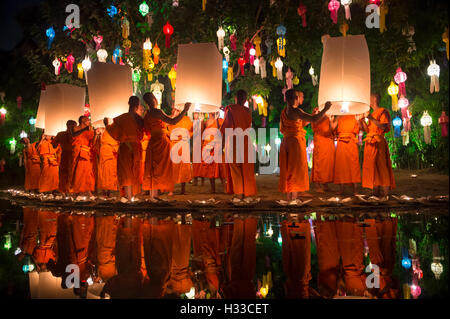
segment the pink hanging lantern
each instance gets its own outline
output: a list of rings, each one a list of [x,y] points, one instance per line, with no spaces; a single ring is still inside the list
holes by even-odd
[[[22,106],[22,97],[20,96],[18,96],[16,100],[17,104],[17,108],[20,110]]]
[[[286,79],[286,85],[288,89],[292,89],[293,87],[293,73],[289,67],[288,70],[285,75]]]
[[[328,3],[328,8],[330,12],[330,16],[334,24],[337,24],[338,15],[338,11],[340,7],[340,2],[336,0],[330,0],[329,5]]]
[[[438,120],[439,124],[441,127],[441,133],[442,137],[447,137],[448,135],[448,127],[449,119],[445,112],[446,111],[442,111],[442,113],[439,119]]]
[[[402,111],[403,129],[405,132],[409,132],[411,129],[410,118],[411,120],[412,115],[408,108],[402,108],[401,111]]]
[[[302,26],[305,27],[307,26],[306,19],[306,15],[307,9],[305,5],[304,5],[301,1],[297,10],[298,15],[301,17],[302,21]]]
[[[406,96],[406,94],[405,81],[407,80],[407,76],[405,72],[404,73],[400,67],[398,69],[397,67],[396,73],[394,77],[395,82],[398,84],[399,88],[399,95],[402,96],[400,95]]]
[[[236,51],[236,46],[237,38],[234,32],[233,34],[231,34],[229,38],[230,40],[230,46],[233,51]]]
[[[70,54],[67,56],[67,60],[65,64],[65,67],[68,72],[71,73],[73,72],[73,67],[75,60],[75,59],[72,54]]]
[[[94,36],[93,38],[95,43],[96,43],[96,49],[94,50],[98,51],[101,47],[101,44],[103,40],[103,36],[99,35],[98,36]]]
[[[410,288],[411,288],[411,294],[415,300],[416,299],[418,298],[418,297],[421,293],[421,289],[419,285],[414,283],[413,283]]]

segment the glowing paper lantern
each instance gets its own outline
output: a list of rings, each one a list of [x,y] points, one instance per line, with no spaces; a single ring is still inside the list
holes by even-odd
[[[319,109],[322,109],[327,101],[331,102],[332,106],[327,113],[331,115],[354,114],[361,114],[370,110],[370,62],[368,49],[366,41],[363,35],[350,35],[345,37],[323,37],[323,44],[324,48],[322,58],[318,100]]]
[[[443,271],[443,267],[442,263],[434,261],[433,262],[431,265],[431,269],[433,273],[434,274],[436,279],[440,279],[440,275],[441,275]]]
[[[391,97],[392,101],[392,110],[394,111],[398,111],[398,95],[399,89],[397,85],[392,81],[391,81],[390,85],[388,88],[388,93]]]
[[[117,8],[113,5],[111,5],[107,10],[107,12],[110,17],[114,17],[118,12]]]
[[[88,83],[87,80],[88,81],[87,77],[87,73],[91,68],[92,63],[91,62],[89,57],[87,55],[84,60],[82,62],[82,66],[85,73],[86,81],[86,83]]]
[[[151,91],[154,95],[157,100],[158,104],[158,108],[160,107],[162,100],[162,94],[164,90],[164,85],[162,84],[157,80],[152,84],[150,89]]]
[[[430,144],[431,142],[431,131],[430,127],[432,123],[432,119],[430,115],[429,116],[428,111],[424,111],[424,113],[420,120],[421,124],[424,128],[424,139],[426,144]]]
[[[345,17],[347,20],[351,20],[350,4],[352,3],[352,0],[341,0],[341,4],[344,6],[345,12]]]
[[[244,70],[245,60],[243,57],[241,57],[238,59],[238,63],[240,67],[240,75],[244,76],[245,75]]]
[[[285,47],[286,41],[284,37],[285,33],[286,33],[286,29],[283,25],[279,25],[277,28],[276,32],[279,37],[278,36],[277,43],[277,47],[278,53],[281,57],[285,57]]]
[[[155,43],[155,47],[154,45],[152,52],[154,56],[153,60],[155,65],[157,65],[159,62],[160,48],[159,48],[157,43]]]
[[[410,269],[412,264],[411,260],[408,255],[408,252],[407,248],[402,248],[402,267],[406,269]]]
[[[77,66],[78,73],[78,77],[79,79],[83,79],[83,75],[84,71],[82,65],[82,63],[78,63]]]
[[[70,73],[74,72],[73,71],[73,65],[75,61],[75,59],[72,54],[69,54],[67,57],[65,65],[66,70]]]
[[[393,123],[394,131],[394,136],[398,138],[399,137],[401,137],[401,131],[402,119],[398,116],[394,118],[392,122]]]
[[[309,73],[311,76],[313,86],[315,86],[319,83],[316,82],[318,82],[317,75],[315,75],[315,72],[313,67],[311,66],[309,70]]]
[[[122,37],[125,39],[127,39],[129,35],[130,31],[129,26],[129,22],[125,15],[123,18],[122,16],[121,28],[122,26]]]
[[[131,47],[131,41],[128,39],[124,39],[123,44],[124,49],[125,47],[125,55],[128,55],[129,54],[129,50]]]
[[[337,14],[340,7],[340,5],[339,1],[335,0],[330,0],[329,5],[328,3],[328,8],[330,12],[330,16],[334,24],[338,24],[337,23],[338,14]]]
[[[224,40],[225,32],[221,26],[220,26],[217,32],[216,33],[218,40],[218,47],[219,51],[223,49],[224,45]]]
[[[296,76],[294,76],[293,81],[293,85],[298,85],[300,81],[298,77]]]
[[[399,94],[405,96],[406,96],[406,94],[405,81],[407,80],[407,76],[405,72],[404,73],[400,67],[398,69],[397,67],[396,73],[394,77],[395,82],[399,85]]]
[[[165,35],[165,44],[166,48],[168,48],[170,47],[170,43],[171,35],[172,35],[174,30],[172,26],[172,24],[171,26],[168,20],[167,22],[163,28],[163,32]]]
[[[94,36],[93,39],[96,44],[96,49],[94,50],[98,50],[96,51],[100,50],[102,41],[103,41],[103,36],[99,35],[98,36]]]
[[[35,120],[32,116],[29,120],[29,123],[31,127],[30,128],[30,132],[35,132],[35,130],[36,118]]]
[[[41,91],[41,97],[38,112],[38,118],[39,116],[39,110],[41,106],[45,113],[45,134],[48,135],[55,136],[58,132],[66,130],[66,121],[70,119],[76,120],[84,113],[85,97],[85,88],[67,84],[55,84],[53,85],[48,85],[45,91]]]
[[[53,60],[52,64],[54,67],[55,71],[55,75],[59,75],[60,73],[61,63],[59,59],[55,58],[55,60]]]
[[[256,50],[252,47],[249,52],[250,54],[250,64],[253,65],[254,63],[256,52]]]
[[[149,70],[150,68],[150,64],[151,54],[152,44],[149,38],[147,38],[143,45],[143,65],[144,69]]]
[[[449,60],[449,30],[447,26],[445,30],[445,31],[442,35],[442,41],[445,43],[446,47],[446,52],[447,60]]]
[[[23,130],[22,130],[19,136],[20,136],[21,140],[23,138],[27,138],[28,136],[28,134]]]
[[[297,10],[298,15],[301,17],[302,21],[302,26],[305,27],[307,26],[306,17],[307,8],[306,7],[301,1]]]
[[[421,293],[421,289],[419,285],[417,284],[412,284],[410,288],[411,288],[411,294],[415,300],[416,299],[418,298],[418,297]]]
[[[400,99],[399,99],[397,104],[400,109],[403,109],[408,107],[409,105],[409,103],[408,99],[407,99],[403,96],[401,96]]]
[[[446,111],[442,111],[442,113],[440,117],[439,118],[438,122],[441,127],[441,134],[443,137],[447,137],[448,135],[448,127],[449,119],[445,112]]]
[[[226,61],[229,62],[229,58],[230,52],[229,48],[225,46],[223,49],[223,53],[224,53]]]
[[[260,56],[262,57],[259,60],[259,66],[261,77],[262,79],[266,78],[267,75],[266,70],[266,62],[264,58],[264,57]]]
[[[228,83],[232,82],[234,78],[233,70],[232,66],[231,68],[228,68],[227,81]]]
[[[207,0],[202,0],[202,11],[205,11],[206,10],[206,6]]]
[[[116,46],[114,52],[113,50],[112,60],[114,64],[118,64],[119,60],[119,59],[122,55],[122,51],[121,51],[119,46]]]
[[[136,93],[138,84],[139,84],[140,78],[140,71],[138,69],[134,69],[132,73],[132,80],[134,85],[133,92],[134,93]]]
[[[175,90],[176,76],[176,72],[174,68],[173,66],[168,74],[168,76],[171,82],[172,90]]]
[[[55,37],[55,31],[53,27],[51,27],[46,30],[46,35],[48,39],[48,45],[47,47],[49,51],[51,47],[52,42]]]
[[[275,63],[275,67],[277,71],[277,78],[278,80],[282,80],[283,79],[282,70],[283,66],[283,62],[282,62],[280,57],[278,57]]]
[[[440,69],[439,65],[437,65],[435,60],[430,60],[430,64],[428,68],[427,69],[427,73],[429,77],[430,75],[430,93],[437,92],[439,92],[439,79]]]
[[[271,51],[273,43],[273,41],[269,38],[267,38],[265,42],[265,43],[267,50],[267,55],[271,55]]]
[[[259,58],[256,58],[254,61],[253,66],[254,64],[255,70],[255,74],[259,74],[260,72],[260,68],[259,66],[260,62]]]
[[[182,107],[186,102],[190,102],[194,105],[198,105],[201,111],[206,113],[218,111],[222,100],[222,57],[214,43],[198,43],[194,44],[183,44],[178,46],[177,67],[177,89],[175,93],[175,106]]]
[[[88,73],[89,77],[88,89],[91,117],[91,121],[99,126],[103,125],[102,122],[105,117],[112,118],[116,117],[124,113],[128,112],[128,98],[133,95],[132,76],[132,72],[130,66],[126,65],[108,64],[95,62]]]
[[[15,152],[15,148],[17,141],[13,138],[9,140],[10,148],[10,154],[14,154]]]
[[[224,58],[222,62],[222,68],[223,70],[222,75],[224,80],[226,79],[228,72],[228,63],[225,58]]]
[[[106,61],[108,54],[106,50],[104,49],[99,49],[97,52],[97,57],[99,62],[106,63]]]
[[[258,36],[260,35],[256,35],[253,40],[254,46],[255,44],[256,55],[257,57],[261,56],[261,50],[260,45],[262,41],[260,37]]]
[[[139,5],[139,11],[144,18],[149,12],[149,7],[146,2],[145,0]]]

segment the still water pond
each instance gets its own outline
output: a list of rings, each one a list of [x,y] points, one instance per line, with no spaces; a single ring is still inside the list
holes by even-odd
[[[395,209],[386,208],[353,212],[337,209],[292,213],[257,211],[243,213],[217,210],[195,210],[189,213],[146,213],[142,214],[71,211],[61,211],[29,206],[16,206],[1,200],[0,221],[0,295],[4,297],[25,298],[273,298],[344,298],[352,296],[389,299],[436,298],[448,297],[448,208],[444,206],[435,208]]]

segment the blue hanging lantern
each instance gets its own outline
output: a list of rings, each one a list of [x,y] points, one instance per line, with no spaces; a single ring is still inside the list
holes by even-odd
[[[222,64],[223,70],[223,79],[225,80],[227,79],[228,71],[228,63],[224,57]]]
[[[402,119],[398,116],[393,119],[392,123],[394,127],[394,137],[398,138],[401,137],[401,131]]]
[[[225,79],[226,87],[226,92],[229,93],[230,93],[230,88],[229,83],[227,78]]]
[[[108,15],[112,18],[113,17],[118,13],[118,12],[117,8],[113,5],[111,5],[107,10]]]
[[[36,119],[32,117],[29,119],[29,123],[31,127],[30,128],[30,132],[34,132],[37,130],[35,129]]]
[[[48,45],[47,47],[49,51],[51,47],[51,45],[55,36],[55,29],[54,31],[53,27],[51,27],[46,30],[46,35],[48,38]]]
[[[116,46],[115,50],[113,51],[112,60],[114,64],[118,64],[119,61],[118,60],[121,56],[122,52],[121,51],[120,46]]]
[[[406,248],[402,248],[402,267],[406,269],[410,269],[412,264],[410,257],[409,259],[408,250]]]

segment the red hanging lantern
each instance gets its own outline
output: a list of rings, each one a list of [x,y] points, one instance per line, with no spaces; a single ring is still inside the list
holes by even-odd
[[[301,1],[297,10],[299,16],[301,17],[302,21],[302,26],[305,27],[307,26],[306,19],[306,14],[307,10],[305,5],[304,5]]]
[[[440,126],[441,126],[441,133],[442,137],[447,137],[448,135],[448,127],[449,119],[445,112],[446,111],[442,111],[442,113],[438,121]]]
[[[233,34],[231,34],[229,38],[230,40],[230,46],[233,51],[237,50],[236,49],[236,46],[237,38],[234,32]]]
[[[22,104],[22,97],[20,96],[18,96],[16,100],[17,102],[17,107],[20,111],[21,110]]]
[[[250,50],[252,47],[252,45],[248,38],[244,44],[244,55],[245,63],[249,63],[250,57]]]
[[[163,29],[164,35],[165,33],[166,39],[165,44],[166,48],[169,48],[170,46],[170,41],[171,35],[172,35],[174,30],[172,26],[172,24],[171,26],[168,20],[167,22],[164,26]]]
[[[375,5],[380,6],[381,2],[380,0],[369,0],[370,4],[377,4]]]
[[[242,57],[241,56],[238,60],[238,63],[240,67],[240,75],[244,76],[245,75],[244,72],[244,66],[246,63],[244,58]]]

